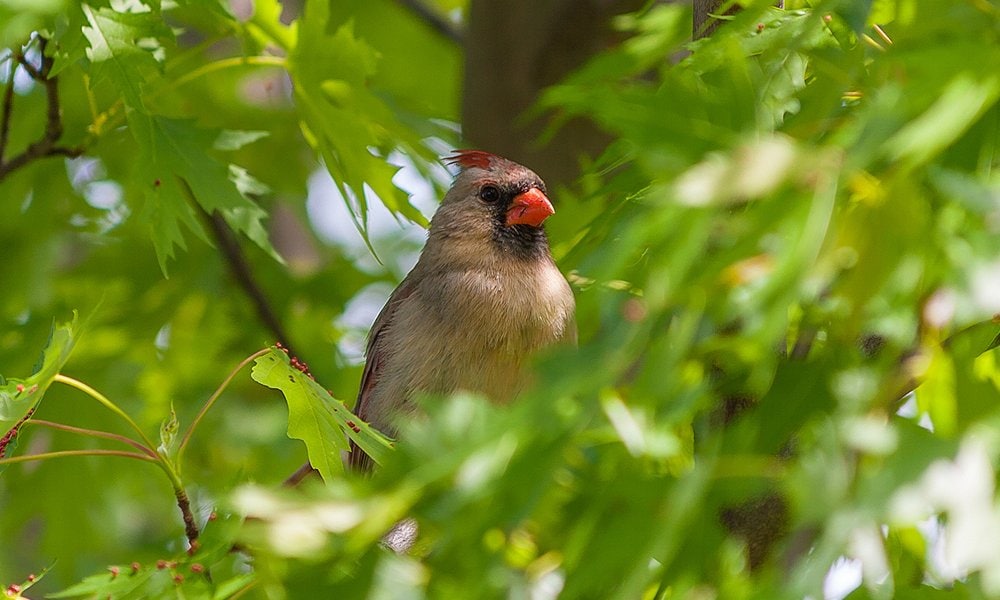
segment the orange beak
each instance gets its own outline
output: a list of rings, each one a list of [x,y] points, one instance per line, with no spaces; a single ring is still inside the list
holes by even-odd
[[[506,214],[506,225],[525,224],[537,227],[541,225],[543,221],[555,212],[552,205],[544,193],[536,188],[532,188],[526,192],[519,194],[513,198],[511,205]]]

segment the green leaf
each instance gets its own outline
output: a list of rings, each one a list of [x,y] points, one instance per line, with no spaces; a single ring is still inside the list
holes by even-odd
[[[273,347],[270,352],[256,360],[251,373],[253,379],[259,383],[281,391],[285,396],[289,409],[288,436],[302,440],[306,445],[310,462],[321,474],[328,481],[344,469],[341,454],[349,448],[348,440],[352,440],[377,463],[382,464],[392,449],[390,440],[349,411],[343,402],[334,398],[309,375],[293,367],[287,354]]]
[[[0,47],[11,47],[27,42],[31,33],[45,28],[49,19],[66,11],[67,0],[2,0],[0,4]]]
[[[214,142],[213,147],[218,150],[227,151],[234,151],[239,149],[258,140],[268,136],[271,132],[256,130],[222,130]]]
[[[149,580],[158,574],[160,578],[169,578],[169,574],[164,571],[148,566],[135,573],[123,573],[120,569],[117,575],[107,571],[88,577],[76,584],[57,593],[49,594],[49,598],[72,598],[79,597],[102,598],[115,598],[140,597],[148,588]]]
[[[215,585],[207,575],[219,563],[231,555],[234,543],[244,519],[229,513],[219,515],[213,514],[206,524],[198,541],[198,549],[191,554],[187,552],[177,555],[171,560],[163,560],[150,564],[133,563],[127,566],[113,566],[100,573],[87,577],[78,583],[49,597],[56,598],[86,597],[91,598],[130,598],[139,599],[151,597],[214,599],[229,598],[252,583],[257,576],[253,573],[241,573]]]
[[[332,36],[325,30],[329,19],[329,5],[321,1],[308,1],[300,22],[298,42],[289,56],[289,71],[294,81],[295,98],[302,116],[301,125],[308,141],[321,156],[351,210],[360,231],[365,234],[368,208],[365,187],[369,188],[389,210],[419,224],[426,225],[426,219],[409,202],[406,194],[393,184],[392,179],[398,168],[386,162],[387,153],[400,146],[418,152],[421,141],[399,124],[385,103],[368,89],[368,78],[374,74],[378,56],[374,49],[355,36],[352,22],[341,25]],[[370,149],[378,149],[378,156]]]
[[[223,559],[230,554],[243,524],[243,519],[232,513],[225,513],[213,512],[206,523],[198,539],[198,550],[191,556],[191,560],[206,564],[211,564]]]
[[[1000,77],[994,76],[976,80],[972,76],[963,74],[957,77],[946,86],[940,98],[921,115],[907,124],[904,128],[886,142],[886,146],[893,159],[918,164],[925,163],[953,143],[988,109],[995,103],[1000,95]]]
[[[68,359],[76,340],[77,316],[74,312],[74,319],[69,323],[57,325],[54,324],[47,344],[32,375],[23,379],[18,378],[0,379],[0,433],[6,434],[28,417],[41,400],[45,392]]]
[[[247,182],[255,181],[245,172],[233,174],[229,167],[210,155],[209,150],[219,137],[217,132],[196,127],[193,121],[141,115],[134,112],[129,115],[129,124],[141,150],[137,168],[146,202],[142,215],[151,228],[154,245],[162,271],[167,274],[167,261],[174,256],[175,246],[185,247],[182,225],[205,240],[205,234],[191,200],[209,214],[219,211],[234,230],[241,232],[276,260],[282,260],[271,244],[263,222],[267,215],[258,205],[241,193],[241,187],[251,192],[263,189]]]
[[[96,9],[85,3],[81,5],[89,26],[82,28],[90,47],[86,53],[94,68],[94,83],[108,79],[122,95],[127,105],[136,110],[144,110],[142,95],[143,85],[150,76],[160,70],[161,65],[155,54],[159,47],[158,38],[172,38],[172,32],[160,16],[159,11],[149,10],[142,12],[120,12],[104,7]]]
[[[926,379],[915,391],[918,408],[924,413],[928,414],[935,428],[935,432],[945,437],[953,437],[957,430],[958,406],[958,399],[956,395],[956,371],[955,364],[951,355],[939,349],[935,349],[931,354]]]

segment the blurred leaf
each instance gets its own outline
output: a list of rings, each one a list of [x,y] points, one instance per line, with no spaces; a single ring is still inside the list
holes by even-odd
[[[48,18],[64,11],[68,2],[64,0],[0,0],[0,47],[9,47],[27,42],[29,35],[33,32],[43,28]]]
[[[165,571],[160,571],[147,565],[146,567],[133,574],[128,572],[115,574],[107,572],[91,576],[76,584],[58,593],[48,595],[53,598],[97,597],[108,598],[138,598],[147,593],[151,586],[149,580],[154,577],[162,579],[169,579],[169,574]],[[163,587],[161,582],[157,587]]]
[[[217,150],[226,151],[234,151],[265,137],[271,134],[266,131],[254,131],[222,130],[214,141],[213,148]]]
[[[912,121],[886,142],[887,149],[894,160],[901,160],[911,164],[925,162],[954,142],[988,109],[995,104],[1000,94],[1000,76],[977,80],[968,75],[959,75],[945,87],[943,94],[926,112]]]
[[[929,415],[936,431],[946,437],[953,437],[957,431],[958,403],[955,386],[955,365],[951,355],[941,351],[935,351],[930,355],[926,378],[919,388],[915,391],[918,406],[922,412]]]

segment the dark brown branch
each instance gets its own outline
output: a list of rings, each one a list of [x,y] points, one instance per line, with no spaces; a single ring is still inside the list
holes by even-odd
[[[6,88],[5,87],[2,103],[2,115],[0,115],[0,165],[2,165],[4,155],[9,139],[9,135],[10,123],[13,105],[14,77],[17,67],[17,62],[11,55]]]
[[[59,101],[58,81],[56,77],[49,77],[54,61],[51,56],[46,55],[45,51],[48,41],[44,38],[39,38],[40,66],[36,68],[22,53],[15,53],[14,57],[15,65],[19,64],[33,79],[43,85],[46,93],[47,105],[47,114],[45,132],[39,140],[30,144],[23,152],[15,156],[7,162],[3,162],[2,158],[9,139],[9,126],[13,104],[13,69],[5,92],[0,133],[0,182],[12,172],[38,159],[50,156],[59,156],[76,157],[83,153],[83,148],[56,145],[63,133],[63,126]]]
[[[716,16],[732,16],[740,10],[739,4],[730,0],[693,0],[693,40],[711,36],[723,21]],[[778,8],[784,8],[784,0],[779,0],[773,3]]]
[[[420,0],[398,0],[401,5],[408,9],[434,30],[453,42],[457,44],[462,44],[464,39],[464,33],[452,23],[443,17],[431,8],[426,5]]]
[[[719,25],[719,20],[711,16],[717,14],[723,3],[723,0],[693,0],[693,38],[698,39],[711,36]]]
[[[210,215],[205,214],[206,220],[213,235],[237,283],[252,302],[260,320],[271,332],[281,344],[288,348],[290,353],[295,355],[287,335],[263,291],[256,281],[252,270],[235,235],[223,217],[218,211]]]
[[[185,526],[185,532],[191,549],[196,548],[198,538],[200,533],[198,529],[191,509],[189,500],[186,493],[183,489],[177,488],[175,492],[178,507],[180,509]]]
[[[313,468],[309,462],[306,462],[284,481],[282,485],[285,487],[296,487],[304,480],[308,477],[314,474],[318,474],[318,472]]]

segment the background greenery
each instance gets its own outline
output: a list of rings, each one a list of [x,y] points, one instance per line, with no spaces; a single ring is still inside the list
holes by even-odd
[[[466,141],[462,95],[485,70],[471,58],[484,37],[449,35],[476,21],[477,2],[427,2],[438,29],[407,2],[255,2],[0,0],[0,79],[5,93],[0,165],[0,372],[0,424],[5,432],[37,404],[0,467],[0,582],[25,587],[30,574],[48,573],[24,594],[33,598],[68,588],[71,596],[471,598],[814,598],[847,594],[843,574],[863,580],[854,598],[1000,597],[1000,514],[994,489],[1000,450],[1000,357],[996,351],[1000,305],[1000,6],[992,0],[907,0],[787,2],[785,11],[752,2],[709,38],[691,44],[689,7],[655,3],[604,22],[614,41],[563,80],[531,98],[548,129],[541,142],[576,166],[571,176],[560,170],[549,237],[578,294],[580,349],[539,359],[539,385],[514,407],[499,409],[473,397],[427,400],[428,420],[409,424],[374,479],[360,480],[327,461],[324,482],[287,490],[280,483],[309,456],[322,456],[341,420],[295,437],[296,406],[333,414],[323,389],[350,405],[356,391],[363,331],[421,244],[408,222],[422,225],[449,179],[437,158]],[[94,455],[11,463],[26,454],[119,448],[116,442],[36,424],[40,420],[134,436],[127,423],[64,381],[86,382],[124,410],[150,439],[163,430],[162,454],[189,496],[201,541],[190,555],[170,480],[144,461]],[[180,460],[177,439],[240,361],[280,339],[311,368],[317,388],[275,351],[258,359],[256,379],[293,374],[287,402],[241,370],[202,420]],[[397,557],[378,546],[380,535],[405,515],[418,520],[421,538],[411,554]],[[589,121],[604,151],[589,155],[550,130]],[[53,324],[72,321],[77,324],[56,330],[40,373],[29,377]],[[536,41],[509,31],[512,53]]]

